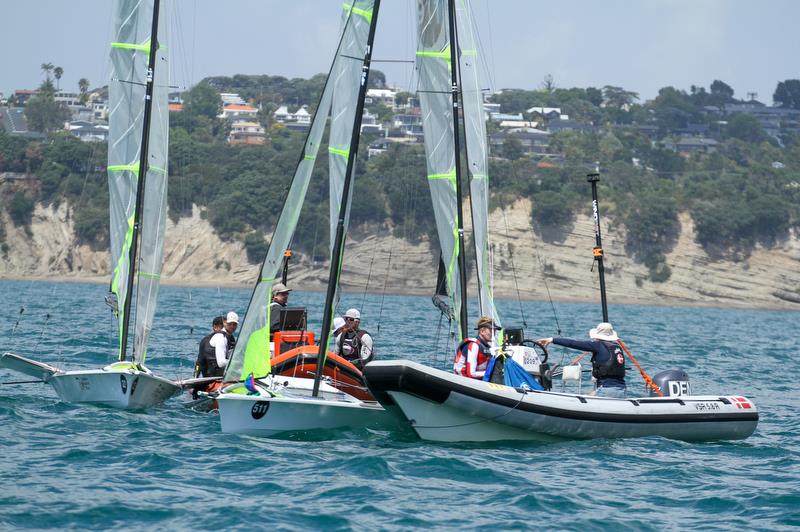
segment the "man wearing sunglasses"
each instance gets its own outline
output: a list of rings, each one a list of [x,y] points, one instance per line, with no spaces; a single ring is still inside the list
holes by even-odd
[[[360,329],[360,312],[356,309],[348,309],[344,316],[345,324],[343,331],[336,339],[335,353],[341,356],[352,363],[360,369],[374,358],[373,341],[370,335],[367,331]]]

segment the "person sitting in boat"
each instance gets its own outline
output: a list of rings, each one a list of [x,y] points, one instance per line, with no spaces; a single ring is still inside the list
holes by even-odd
[[[457,349],[454,364],[454,373],[467,377],[477,379],[483,379],[488,363],[492,356],[490,349],[493,332],[501,328],[496,325],[491,317],[483,316],[478,319],[476,329],[478,333],[477,337],[464,339]]]
[[[573,349],[592,352],[592,374],[597,382],[593,395],[607,397],[624,398],[626,393],[625,372],[625,354],[618,342],[619,338],[610,323],[602,322],[589,331],[590,341],[585,341],[559,337],[542,339],[538,341],[545,347],[551,343]]]
[[[273,299],[270,305],[270,335],[281,330],[280,316],[281,310],[287,307],[290,289],[284,284],[279,282],[273,285],[272,289]]]
[[[226,337],[228,354],[226,358],[229,358],[233,352],[236,344],[236,339],[233,335],[237,328],[239,323],[239,318],[237,313],[233,311],[228,312],[224,323],[223,330]]]
[[[373,340],[370,334],[366,331],[360,328],[360,312],[353,308],[346,311],[344,316],[345,324],[341,333],[336,337],[335,344],[335,353],[352,363],[360,369],[374,358]]]
[[[222,316],[217,316],[212,322],[212,332],[203,338],[199,345],[199,350],[195,372],[195,377],[219,377],[223,376],[228,354],[227,339],[224,330],[224,320]]]

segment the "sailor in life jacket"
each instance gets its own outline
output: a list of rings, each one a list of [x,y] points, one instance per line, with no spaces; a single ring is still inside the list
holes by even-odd
[[[236,343],[236,339],[233,335],[237,328],[239,323],[239,318],[237,313],[233,311],[229,311],[225,319],[222,331],[225,335],[227,343],[227,358],[230,359],[235,348]]]
[[[353,364],[360,369],[374,358],[373,340],[368,332],[359,328],[360,322],[360,312],[356,309],[348,309],[344,316],[345,324],[343,331],[335,338],[335,353]]]
[[[625,354],[618,342],[619,338],[610,323],[602,322],[589,331],[590,341],[585,341],[559,337],[542,339],[538,341],[546,346],[551,343],[574,349],[592,352],[592,374],[597,382],[594,395],[608,397],[624,398],[626,389],[625,376]]]
[[[212,332],[203,338],[200,342],[198,356],[196,363],[195,373],[195,377],[221,377],[224,373],[224,369],[227,364],[228,356],[228,345],[226,335],[224,329],[224,320],[220,315],[212,321]]]
[[[474,338],[467,338],[462,341],[457,350],[453,368],[456,374],[471,378],[479,379],[483,379],[488,363],[492,356],[491,351],[491,342],[494,331],[501,329],[493,321],[490,317],[483,316],[479,318],[476,328],[478,335]]]

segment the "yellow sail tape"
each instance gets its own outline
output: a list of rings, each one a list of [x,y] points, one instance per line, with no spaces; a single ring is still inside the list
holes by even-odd
[[[141,277],[149,279],[153,279],[157,280],[161,277],[160,273],[142,272],[141,270],[138,274],[140,278]]]
[[[304,155],[304,160],[308,160],[313,161],[317,158],[316,157],[315,155]]]
[[[158,167],[150,165],[152,166],[148,166],[148,171],[159,173],[165,175],[167,174],[167,169]]]
[[[451,62],[450,45],[448,44],[443,50],[438,52],[434,51],[417,51],[416,54],[417,57],[429,57],[433,58],[442,59],[449,63]]]
[[[124,309],[124,301],[120,296],[123,286],[124,279],[122,279],[120,273],[128,257],[129,251],[132,245],[135,213],[128,218],[128,227],[122,249],[116,265],[112,279],[112,291],[117,297],[119,309]],[[125,356],[122,352],[122,330],[125,317],[123,314],[119,320],[120,334],[120,357]],[[129,297],[129,294],[125,293],[125,298]],[[121,313],[118,309],[118,316]]]
[[[451,171],[446,173],[432,174],[428,174],[427,177],[428,180],[441,180],[443,179],[448,180],[455,181],[456,177],[455,169]]]
[[[332,147],[328,147],[328,152],[331,154],[338,155],[342,157],[346,160],[349,158],[349,149],[345,149]]]
[[[151,42],[148,38],[144,43],[140,44],[129,43],[119,42],[112,42],[111,45],[112,48],[121,49],[125,49],[144,52],[149,54],[151,46]]]
[[[275,278],[269,278],[265,277],[260,279],[260,282],[265,283],[271,283],[277,279]]]
[[[140,165],[138,161],[134,163],[126,165],[109,165],[106,169],[110,172],[116,172],[129,171],[133,173],[138,175]]]
[[[373,9],[368,9],[370,10],[355,7],[354,4],[344,3],[343,6],[344,11],[349,15],[350,11],[354,14],[363,17],[367,22],[367,23],[371,24],[373,13]]]

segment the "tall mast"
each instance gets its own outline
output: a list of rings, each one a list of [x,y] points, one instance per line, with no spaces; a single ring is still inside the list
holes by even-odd
[[[118,360],[125,360],[129,333],[130,313],[138,248],[138,240],[143,207],[145,183],[148,166],[148,149],[150,124],[151,120],[156,56],[159,46],[157,38],[160,0],[154,0],[146,85],[145,102],[143,118],[141,150],[140,154],[133,228],[129,259],[127,286],[121,335],[121,346]]]
[[[587,175],[587,181],[591,183],[593,200],[592,205],[596,245],[593,249],[594,260],[598,262],[598,268],[600,285],[603,322],[608,322],[608,313],[605,282],[603,258],[602,240],[601,236],[599,206],[597,188],[597,183],[600,177],[599,173],[592,173]]]
[[[345,236],[344,227],[348,214],[349,199],[352,183],[355,162],[358,152],[363,111],[369,76],[374,38],[380,4],[380,0],[375,0],[371,18],[360,83],[348,157],[338,215],[337,227],[332,252],[326,297],[324,308],[317,361],[317,366],[312,395],[317,397],[327,354],[327,346],[330,339],[335,297],[342,263]]]
[[[453,106],[455,169],[456,198],[457,208],[457,226],[459,251],[458,255],[460,275],[461,301],[460,318],[462,339],[467,338],[468,334],[467,288],[466,261],[463,220],[462,193],[462,184],[460,162],[459,110],[460,106],[459,101],[458,58],[458,45],[456,29],[456,17],[455,0],[448,0],[448,16],[450,40],[451,84],[451,90]]]

